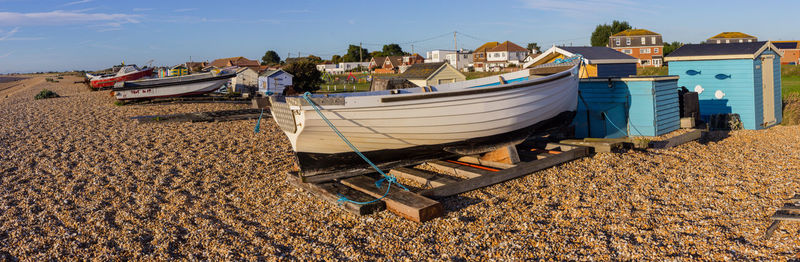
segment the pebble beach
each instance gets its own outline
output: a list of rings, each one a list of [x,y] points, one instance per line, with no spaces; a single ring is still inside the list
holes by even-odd
[[[179,259],[204,260],[486,260],[493,261],[542,259],[567,260],[800,260],[800,223],[784,222],[769,241],[763,238],[772,214],[800,189],[800,126],[777,126],[761,131],[740,130],[667,149],[632,150],[622,153],[601,153],[503,183],[444,199],[445,216],[419,225],[386,211],[366,216],[356,216],[287,183],[285,174],[295,166],[291,144],[270,118],[262,121],[261,133],[253,133],[255,121],[188,123],[139,123],[130,117],[249,108],[243,104],[219,103],[145,104],[117,106],[108,91],[90,91],[79,77],[67,76],[50,83],[40,74],[26,79],[0,83],[0,260],[156,260]],[[59,94],[59,98],[33,100],[44,87]]]

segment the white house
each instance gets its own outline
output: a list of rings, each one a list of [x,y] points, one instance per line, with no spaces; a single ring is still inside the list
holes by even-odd
[[[292,85],[292,81],[293,77],[292,75],[280,69],[276,70],[267,70],[261,73],[258,77],[258,92],[266,95],[273,94],[282,94],[285,88]]]
[[[368,62],[342,62],[344,63],[339,63],[339,68],[346,72],[347,71],[357,69],[360,65],[364,71],[368,69],[370,63]]]
[[[256,71],[248,67],[240,67],[236,69],[237,76],[231,80],[231,84],[234,92],[250,92],[249,88],[254,88],[257,86],[258,74]]]
[[[509,41],[506,41],[493,48],[487,50],[487,58],[486,67],[493,70],[498,70],[501,68],[513,65],[517,66],[522,64],[527,57],[530,51]]]
[[[426,63],[447,62],[459,70],[463,70],[467,68],[472,64],[473,58],[472,52],[463,49],[458,51],[452,50],[436,50],[430,51],[426,53],[427,58],[423,61]]]
[[[331,74],[342,74],[348,71],[356,69],[360,66],[365,70],[369,67],[370,62],[343,62],[336,64],[321,64],[316,66],[319,71],[324,72]]]

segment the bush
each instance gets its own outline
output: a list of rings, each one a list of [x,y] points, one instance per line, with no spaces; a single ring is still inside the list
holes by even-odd
[[[783,116],[782,125],[796,125],[800,124],[800,94],[793,93],[786,96],[783,100]]]
[[[45,89],[44,88],[41,92],[34,97],[36,101],[37,100],[41,99],[54,98],[59,97],[59,95],[52,91]]]

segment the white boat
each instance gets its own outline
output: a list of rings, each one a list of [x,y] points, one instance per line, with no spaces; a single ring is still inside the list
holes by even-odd
[[[116,99],[120,100],[139,99],[147,99],[169,97],[185,96],[205,94],[215,91],[225,84],[232,78],[236,76],[236,73],[216,73],[210,72],[205,73],[174,77],[129,81],[116,83],[112,89],[115,94]]]
[[[380,167],[385,168],[460,154],[474,154],[492,151],[498,147],[521,142],[535,132],[568,125],[576,111],[578,96],[578,66],[567,66],[563,71],[546,76],[531,75],[529,69],[501,75],[454,83],[426,87],[345,94],[311,95],[312,100],[339,131],[363,153]],[[303,176],[348,172],[360,169],[366,172],[368,165],[351,150],[303,97],[272,96],[271,101],[271,113],[278,124],[288,137],[296,154]]]

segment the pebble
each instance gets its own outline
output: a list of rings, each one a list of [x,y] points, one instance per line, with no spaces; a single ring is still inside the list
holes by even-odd
[[[79,259],[84,260],[165,260],[169,259],[230,260],[290,259],[295,260],[508,260],[550,259],[555,260],[791,260],[800,252],[800,224],[784,223],[771,240],[762,240],[770,215],[800,188],[800,131],[797,126],[779,126],[760,131],[735,131],[726,136],[659,150],[633,150],[623,153],[602,153],[514,180],[442,200],[446,216],[420,225],[385,212],[359,218],[285,183],[285,173],[295,165],[289,142],[272,121],[263,121],[260,134],[253,133],[254,121],[138,124],[128,118],[135,116],[240,109],[247,105],[201,103],[115,106],[107,91],[90,92],[83,84],[70,84],[81,78],[68,76],[58,83],[46,82],[42,75],[26,80],[25,89],[1,91],[10,95],[0,103],[0,258],[27,260]],[[57,92],[62,98],[32,100],[43,87]]]

